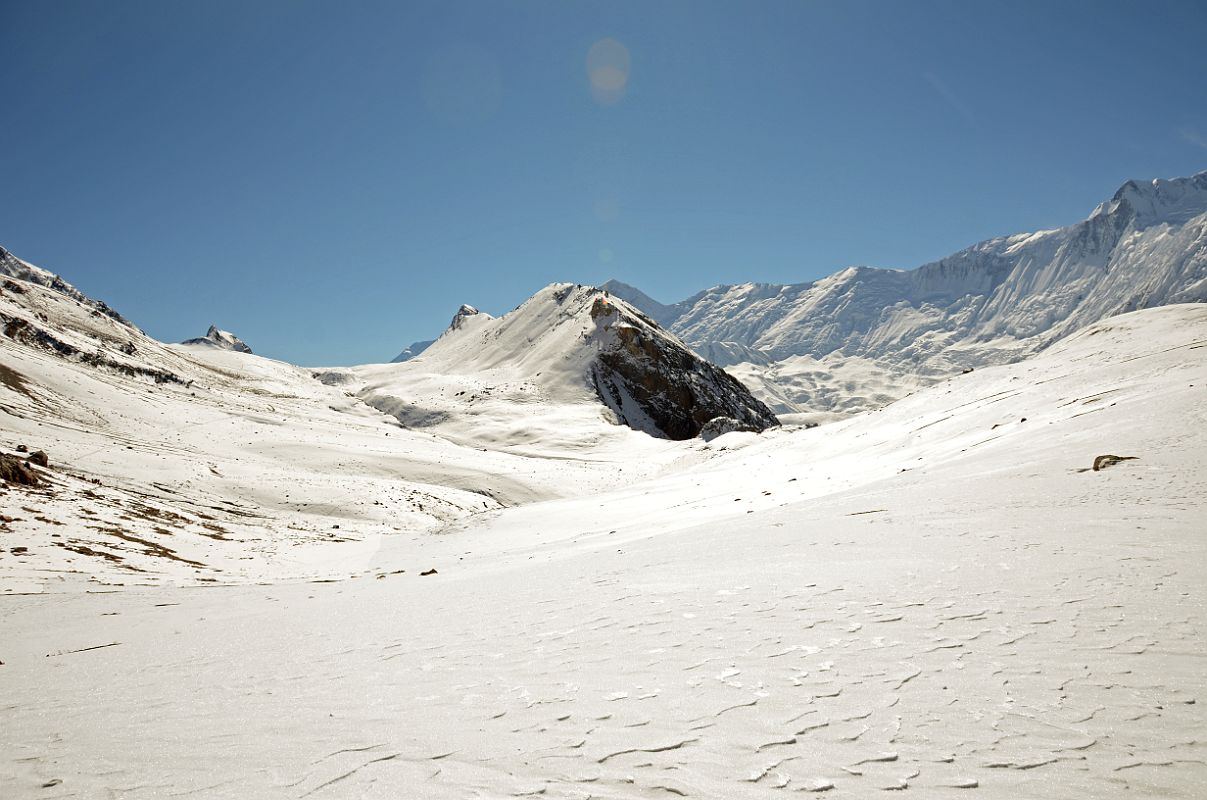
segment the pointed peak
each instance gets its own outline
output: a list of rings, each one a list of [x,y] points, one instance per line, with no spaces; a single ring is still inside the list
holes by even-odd
[[[1168,179],[1153,179],[1149,181],[1128,180],[1118,189],[1110,200],[1099,205],[1090,216],[1091,219],[1104,215],[1121,214],[1130,215],[1139,228],[1164,223],[1179,224],[1207,210],[1207,170],[1191,176]]]
[[[467,304],[462,304],[452,319],[448,328],[450,330],[459,330],[465,325],[466,321],[472,318],[480,317],[484,320],[494,319],[491,315],[482,312],[474,306]]]
[[[204,337],[186,340],[181,344],[192,345],[199,345],[236,352],[251,354],[253,352],[250,347],[233,333],[219,329],[216,325],[211,325]]]

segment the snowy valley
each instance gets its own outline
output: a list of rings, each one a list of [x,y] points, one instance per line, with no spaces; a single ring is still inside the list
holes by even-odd
[[[720,286],[668,307],[625,285],[553,284],[499,318],[464,305],[440,338],[411,347],[390,364],[308,369],[265,358],[227,330],[167,345],[52,274],[0,250],[0,697],[0,793],[5,797],[342,797],[760,798],[807,793],[862,799],[888,789],[926,798],[1202,797],[1207,778],[1204,586],[1207,578],[1207,172],[1190,178],[1127,184],[1081,224],[989,241],[910,272],[853,267],[811,284]]]

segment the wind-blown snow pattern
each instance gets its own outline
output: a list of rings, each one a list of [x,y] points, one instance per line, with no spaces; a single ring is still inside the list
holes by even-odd
[[[780,397],[779,410],[838,407],[817,395],[816,386],[792,386],[793,360],[804,357],[847,365],[834,371],[830,386],[860,381],[867,371],[854,368],[848,359],[874,362],[872,372],[900,375],[900,386],[886,385],[888,399],[929,380],[968,368],[1013,361],[1040,350],[1072,332],[1113,315],[1166,304],[1207,301],[1207,171],[1188,178],[1127,183],[1084,221],[1065,228],[991,239],[910,272],[854,266],[815,282],[789,285],[751,284],[714,287],[673,306],[656,305],[649,312],[696,350],[723,365],[745,364],[770,368],[735,370],[744,380],[757,373]],[[612,289],[630,294],[640,308],[642,300],[631,287]]]

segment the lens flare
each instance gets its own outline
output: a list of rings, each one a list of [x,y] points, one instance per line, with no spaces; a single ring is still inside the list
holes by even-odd
[[[630,75],[631,61],[629,52],[623,44],[613,38],[605,38],[594,43],[588,52],[586,59],[586,68],[591,87],[592,95],[596,102],[602,105],[613,105],[620,102],[625,94]]]

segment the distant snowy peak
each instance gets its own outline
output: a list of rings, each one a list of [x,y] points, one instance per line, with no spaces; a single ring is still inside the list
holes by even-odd
[[[679,310],[676,305],[668,305],[658,302],[637,288],[625,283],[612,279],[601,285],[600,289],[622,299],[664,326],[678,316]]]
[[[1129,215],[1138,229],[1158,224],[1182,224],[1207,210],[1207,170],[1193,176],[1173,179],[1154,179],[1148,182],[1129,180],[1115,193],[1111,200],[1099,205],[1090,216],[1090,220],[1103,215],[1122,214]]]
[[[1065,228],[994,238],[910,271],[851,267],[814,282],[791,285],[753,284],[714,287],[676,305],[650,307],[691,347],[723,364],[781,361],[798,356],[882,359],[910,370],[942,374],[956,369],[1018,359],[1100,319],[1138,309],[1176,303],[1207,301],[1207,171],[1188,178],[1126,183],[1087,219]],[[640,305],[642,294],[626,286],[626,293]]]
[[[71,298],[116,321],[138,332],[139,330],[136,326],[105,303],[87,296],[55,274],[16,257],[4,248],[0,246],[0,275],[40,285]]]
[[[252,354],[252,349],[240,339],[232,333],[219,329],[215,326],[211,325],[205,337],[186,340],[181,344],[203,346],[236,352]]]
[[[391,360],[391,363],[400,363],[405,362],[418,356],[434,343],[435,340],[425,340],[412,343]]]
[[[461,331],[468,327],[474,327],[483,322],[493,319],[493,317],[468,304],[462,304],[439,339],[453,333]],[[421,355],[438,340],[423,340],[411,343],[392,359],[390,363],[404,363]]]

